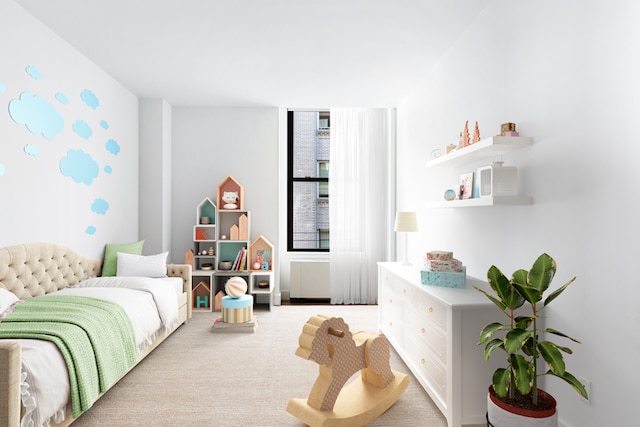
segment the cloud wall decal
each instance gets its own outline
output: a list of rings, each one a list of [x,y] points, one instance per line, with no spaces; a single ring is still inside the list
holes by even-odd
[[[98,106],[99,105],[99,101],[97,97],[91,90],[87,89],[86,89],[81,92],[80,96],[83,102],[91,108],[95,110]]]
[[[62,174],[71,178],[78,183],[83,183],[87,185],[91,185],[94,179],[98,176],[99,170],[98,163],[88,154],[81,149],[76,150],[70,149],[65,157],[61,158],[59,166]]]
[[[29,75],[36,80],[39,80],[42,76],[41,72],[34,66],[32,65],[30,65],[26,67],[25,70],[27,73]]]
[[[106,150],[112,154],[117,156],[118,155],[120,151],[120,147],[118,143],[114,140],[110,139],[106,142],[105,146]]]
[[[91,210],[95,213],[101,215],[105,215],[109,208],[109,205],[107,201],[101,198],[96,198],[91,206]]]
[[[73,123],[72,127],[73,131],[81,137],[88,140],[91,136],[93,132],[91,128],[85,121],[82,120],[78,120]]]
[[[52,104],[47,101],[39,95],[23,92],[18,99],[14,99],[9,102],[9,113],[12,119],[17,123],[26,126],[28,130],[34,134],[43,136],[49,140],[53,140],[57,134],[63,130],[64,124],[64,119],[55,109]]]

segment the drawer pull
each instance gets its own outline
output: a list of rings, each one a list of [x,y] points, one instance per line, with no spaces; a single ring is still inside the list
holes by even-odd
[[[421,330],[422,333],[424,334],[426,331],[424,327],[422,327]]]
[[[392,304],[393,303],[393,299],[389,299],[389,303]]]
[[[433,311],[433,307],[429,307],[428,310],[429,313],[432,313]]]
[[[405,287],[403,290],[404,295],[405,294],[406,294],[407,291]]]
[[[423,364],[423,366],[426,362],[427,361],[423,358],[421,358],[421,362],[420,360],[421,364]]]

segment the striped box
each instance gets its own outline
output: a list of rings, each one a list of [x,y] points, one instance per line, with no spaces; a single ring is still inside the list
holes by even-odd
[[[222,298],[222,321],[225,323],[243,323],[253,319],[253,296],[245,294],[237,298],[226,296]]]

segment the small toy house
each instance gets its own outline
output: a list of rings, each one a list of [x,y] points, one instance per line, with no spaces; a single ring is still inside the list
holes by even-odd
[[[273,271],[274,255],[274,245],[269,242],[265,237],[261,235],[249,246],[249,261],[248,265],[251,270]],[[261,268],[255,268],[259,264]]]
[[[210,292],[210,288],[206,282],[201,281],[194,287],[192,291],[193,305],[193,310],[210,310],[210,299],[211,297]]]
[[[217,186],[217,205],[219,209],[234,210],[244,210],[244,187],[232,177],[228,176]],[[235,203],[227,201],[225,201],[225,193],[228,195],[235,192]],[[226,208],[225,205],[230,207]]]

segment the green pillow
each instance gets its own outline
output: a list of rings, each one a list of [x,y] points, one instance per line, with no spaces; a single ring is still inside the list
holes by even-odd
[[[137,255],[141,255],[144,242],[143,240],[137,242],[125,244],[105,244],[105,250],[102,271],[102,276],[116,276],[117,270],[117,253],[119,252]]]

